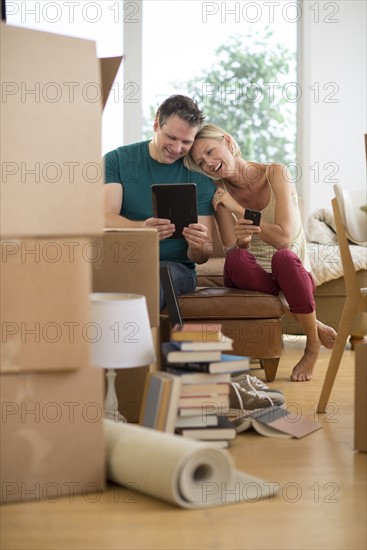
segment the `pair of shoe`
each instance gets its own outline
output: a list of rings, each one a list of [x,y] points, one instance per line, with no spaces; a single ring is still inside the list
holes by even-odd
[[[253,411],[258,409],[262,409],[273,406],[282,406],[285,402],[285,396],[280,390],[270,389],[264,382],[253,376],[241,374],[241,375],[232,377],[230,392],[230,409],[245,411]]]

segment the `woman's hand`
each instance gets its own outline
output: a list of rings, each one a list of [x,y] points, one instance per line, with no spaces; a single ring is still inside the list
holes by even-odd
[[[212,203],[215,212],[221,204],[226,210],[235,214],[237,218],[243,215],[244,208],[239,205],[235,199],[226,191],[220,188],[215,192]]]
[[[260,226],[254,226],[252,220],[248,220],[243,218],[237,220],[234,228],[237,239],[236,242],[237,246],[241,248],[249,248],[253,235],[261,232]]]

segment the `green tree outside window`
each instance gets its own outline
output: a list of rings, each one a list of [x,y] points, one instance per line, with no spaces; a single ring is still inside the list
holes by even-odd
[[[206,115],[206,120],[222,127],[235,137],[239,144],[244,158],[261,162],[278,162],[290,165],[296,163],[296,109],[300,94],[295,78],[291,78],[289,74],[295,74],[295,54],[290,52],[282,45],[271,42],[272,34],[270,30],[266,30],[261,36],[250,30],[245,36],[233,35],[215,51],[215,62],[208,68],[184,83],[176,81],[176,89],[185,90],[187,95],[195,99]],[[145,121],[144,134],[147,140],[152,136],[152,122],[157,108],[150,106],[150,121]]]

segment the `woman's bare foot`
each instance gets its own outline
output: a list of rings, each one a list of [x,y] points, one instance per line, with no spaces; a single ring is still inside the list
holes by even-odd
[[[303,356],[294,368],[290,377],[291,381],[297,382],[310,381],[312,378],[313,371],[318,358],[320,345],[312,348],[313,349],[307,349],[307,344]]]
[[[326,348],[328,349],[332,349],[336,341],[337,335],[336,331],[331,327],[327,325],[324,324],[318,320],[317,319],[317,324],[318,336],[322,345]]]

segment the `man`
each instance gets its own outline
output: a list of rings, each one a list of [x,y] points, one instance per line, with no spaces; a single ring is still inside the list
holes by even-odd
[[[193,292],[196,286],[195,264],[205,263],[209,259],[214,219],[212,200],[215,190],[212,180],[203,175],[189,171],[183,164],[183,158],[192,146],[196,135],[204,123],[204,117],[195,102],[186,96],[174,95],[165,100],[158,108],[153,126],[154,135],[151,141],[145,141],[121,147],[108,153],[105,158],[106,176],[105,197],[106,226],[110,228],[124,227],[129,228],[155,228],[158,232],[160,244],[160,264],[169,266],[174,287],[177,295]],[[197,183],[198,209],[198,223],[191,224],[183,230],[183,239],[169,239],[176,229],[171,220],[152,217],[152,208],[151,185],[155,183],[191,183]],[[160,306],[161,310],[166,306],[162,284],[160,290]]]

